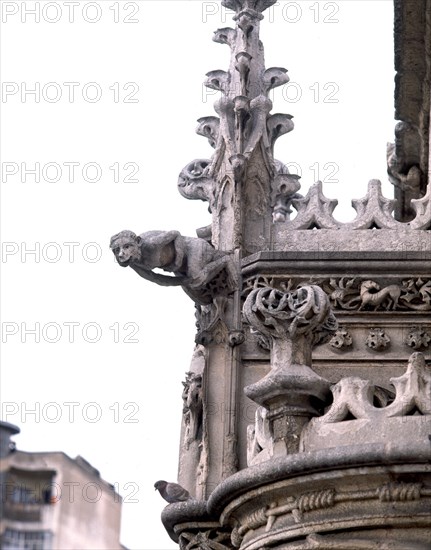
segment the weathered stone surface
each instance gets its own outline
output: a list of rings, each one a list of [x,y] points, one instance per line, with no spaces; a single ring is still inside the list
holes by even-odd
[[[181,549],[362,549],[423,550],[429,546],[431,501],[430,458],[431,381],[424,354],[429,352],[431,339],[431,183],[427,186],[430,66],[430,0],[396,0],[396,110],[401,123],[397,126],[395,145],[388,148],[389,177],[395,187],[395,200],[383,196],[379,180],[371,180],[364,198],[353,200],[352,220],[341,224],[334,215],[337,200],[327,198],[319,181],[302,197],[298,178],[273,156],[276,139],[294,130],[291,114],[272,113],[271,90],[289,81],[286,68],[266,67],[258,30],[264,12],[275,0],[226,0],[221,4],[235,11],[235,28],[219,28],[212,39],[230,48],[230,67],[207,72],[205,85],[222,93],[215,105],[216,116],[200,117],[196,131],[207,139],[214,155],[188,163],[178,177],[178,191],[187,199],[207,201],[212,217],[211,226],[197,230],[199,238],[184,237],[176,231],[151,231],[138,236],[128,231],[114,236],[111,246],[121,266],[130,266],[142,277],[157,284],[182,287],[196,304],[196,350],[182,389],[183,411],[179,481],[198,500],[172,504],[163,511],[163,524]]]
[[[388,157],[388,175],[395,188],[395,197],[398,201],[395,211],[397,220],[410,221],[414,215],[410,200],[419,198],[425,194],[428,178],[429,163],[430,111],[430,103],[431,71],[430,67],[431,47],[431,5],[429,0],[394,0],[395,22],[395,119],[399,121],[395,130],[395,144],[391,147]]]

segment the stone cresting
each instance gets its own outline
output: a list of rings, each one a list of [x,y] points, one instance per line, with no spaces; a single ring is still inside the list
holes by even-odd
[[[382,408],[373,405],[374,387],[369,380],[364,380],[357,377],[345,377],[331,388],[333,395],[333,402],[327,413],[318,419],[320,424],[342,422],[347,418],[375,420],[381,418],[408,417],[415,409],[419,415],[431,416],[431,371],[426,365],[424,355],[420,352],[415,352],[410,357],[406,372],[401,376],[390,380],[396,391],[396,396],[392,403]]]
[[[352,205],[356,212],[356,217],[353,221],[344,223],[337,221],[332,215],[338,203],[337,199],[329,199],[324,196],[322,188],[322,182],[318,182],[311,186],[305,198],[293,198],[292,205],[297,211],[297,215],[293,220],[279,219],[273,221],[286,221],[287,229],[340,229],[344,230],[381,229],[426,230],[431,228],[431,183],[428,184],[427,191],[423,197],[411,200],[411,207],[415,214],[414,218],[409,222],[404,223],[396,220],[393,216],[396,200],[384,198],[381,189],[381,182],[377,180],[371,180],[368,185],[368,192],[364,198],[352,200]]]

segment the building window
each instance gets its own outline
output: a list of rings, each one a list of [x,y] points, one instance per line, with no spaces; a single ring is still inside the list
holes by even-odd
[[[52,550],[52,533],[48,531],[20,531],[7,528],[3,534],[1,548],[5,550]]]

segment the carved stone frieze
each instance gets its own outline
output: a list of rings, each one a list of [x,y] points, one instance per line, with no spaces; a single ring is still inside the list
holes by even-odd
[[[265,506],[256,509],[245,517],[232,531],[232,543],[237,548],[241,548],[245,537],[249,534],[248,539],[252,537],[253,531],[264,528],[265,534],[270,537],[277,520],[286,521],[290,516],[293,521],[290,525],[300,524],[307,521],[306,517],[307,513],[319,510],[326,510],[345,503],[381,501],[382,502],[412,502],[431,496],[431,490],[419,482],[406,483],[402,482],[393,482],[363,490],[337,491],[331,488],[299,494],[298,496],[290,496],[284,499],[278,499]],[[315,546],[304,546],[304,548],[337,548],[345,550],[345,546],[340,545],[333,539],[335,546],[326,546],[319,544]],[[327,536],[318,539],[320,544],[332,538]],[[361,548],[365,549],[370,547],[362,544],[351,548]],[[297,548],[296,544],[292,544],[292,548]],[[291,548],[290,544],[282,548]]]
[[[406,542],[385,538],[384,543],[379,539],[364,538],[346,537],[339,538],[329,535],[312,534],[307,536],[304,541],[298,541],[290,544],[279,546],[270,546],[274,550],[369,550],[372,548],[376,550],[428,550],[427,543],[408,541],[406,547]]]
[[[324,290],[330,299],[332,307],[336,310],[355,311],[416,311],[420,312],[431,311],[431,279],[426,279],[421,277],[408,279],[363,280],[359,277],[350,278],[350,277],[331,278],[315,277],[303,280],[278,276],[260,276],[245,280],[243,294],[247,295],[253,289],[265,286],[281,290],[290,289],[299,284],[317,284]]]

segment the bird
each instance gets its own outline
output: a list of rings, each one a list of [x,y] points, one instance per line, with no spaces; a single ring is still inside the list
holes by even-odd
[[[163,499],[170,503],[192,500],[192,498],[188,491],[180,485],[176,483],[168,482],[163,480],[159,480],[154,484],[155,490],[158,490]]]

